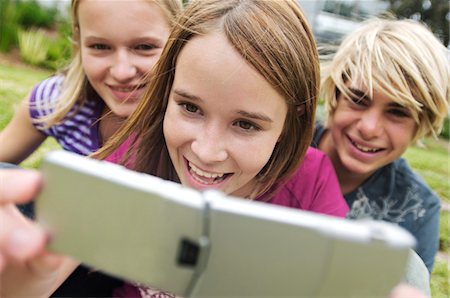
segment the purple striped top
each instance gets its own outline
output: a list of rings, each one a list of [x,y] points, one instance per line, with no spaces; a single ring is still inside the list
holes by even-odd
[[[48,136],[54,137],[57,141],[65,150],[83,155],[87,155],[95,151],[100,148],[99,127],[99,121],[103,107],[103,103],[94,98],[89,100],[83,105],[76,104],[61,122],[45,130],[36,120],[44,116],[51,114],[56,104],[60,97],[62,85],[64,80],[64,76],[53,76],[36,85],[31,94],[29,99],[30,105],[29,111],[32,122],[35,128]]]

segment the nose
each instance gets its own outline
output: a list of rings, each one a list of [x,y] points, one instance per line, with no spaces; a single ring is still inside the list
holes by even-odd
[[[367,109],[362,116],[358,123],[358,129],[362,137],[367,140],[381,135],[383,122],[382,116],[382,112],[375,109]]]
[[[110,73],[113,78],[118,82],[126,82],[131,80],[135,77],[137,73],[137,69],[133,62],[132,58],[128,52],[124,50],[118,50],[110,67]]]
[[[227,141],[225,136],[220,129],[211,127],[204,127],[206,128],[199,132],[196,137],[191,144],[191,149],[200,161],[205,164],[210,164],[224,161],[228,158],[228,154],[226,146]]]

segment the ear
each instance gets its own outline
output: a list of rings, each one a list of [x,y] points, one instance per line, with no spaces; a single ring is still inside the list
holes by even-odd
[[[77,25],[75,26],[74,26],[72,38],[72,42],[77,46],[81,45],[80,44],[80,30],[78,25]]]
[[[302,104],[296,107],[297,111],[297,115],[299,116],[303,116],[303,115],[305,111],[305,104]]]

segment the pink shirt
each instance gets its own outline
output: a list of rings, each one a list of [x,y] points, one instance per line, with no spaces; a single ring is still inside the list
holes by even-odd
[[[341,193],[335,172],[331,162],[325,154],[318,150],[311,147],[308,149],[303,162],[296,172],[286,182],[281,184],[273,196],[267,203],[278,205],[340,217],[344,217],[349,209]],[[122,287],[115,289],[112,297],[151,297],[172,298],[177,296],[170,293],[153,288],[131,283],[125,282]],[[105,159],[110,162],[119,163],[127,151],[130,144],[130,139],[128,139],[114,152]],[[132,168],[133,160],[125,166]],[[264,200],[264,194],[257,199]]]
[[[329,158],[322,152],[310,146],[301,165],[294,174],[284,183],[280,187],[268,202],[269,203],[309,211],[341,217],[345,217],[349,209],[342,195],[335,171]],[[127,151],[132,139],[127,139],[119,148],[106,158],[106,160],[115,163],[119,163]],[[132,168],[133,159],[125,166]],[[257,199],[264,200],[264,194]]]
[[[341,192],[339,184],[333,165],[327,156],[322,152],[310,146],[301,165],[293,175],[277,190],[272,199],[268,201],[269,203],[309,211],[341,217],[345,217],[349,209]],[[260,199],[264,199],[264,195]]]

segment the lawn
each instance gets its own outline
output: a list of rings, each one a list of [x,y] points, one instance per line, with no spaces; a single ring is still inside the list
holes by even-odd
[[[42,80],[50,76],[50,72],[44,70],[22,66],[13,66],[0,64],[0,131],[4,128],[13,116],[15,110],[23,98],[25,98],[35,85]],[[43,145],[26,160],[20,165],[26,168],[37,168],[39,165],[43,154],[50,150],[59,148],[59,145],[54,140],[49,138],[45,141]]]
[[[448,141],[427,139],[423,142],[424,144],[420,146],[410,147],[407,151],[405,155],[411,165],[440,197],[445,202],[450,204],[450,182],[449,178],[450,162],[449,156],[450,146]]]
[[[425,140],[423,147],[411,147],[405,155],[411,165],[438,194],[447,204],[450,204],[450,189],[449,172],[450,164],[449,153],[450,149],[448,141],[436,140]],[[33,87],[37,83],[52,74],[47,71],[23,66],[11,66],[0,64],[0,130],[2,130],[11,119],[17,106]],[[449,272],[450,266],[446,258],[437,258],[431,281],[432,297],[450,297],[450,283]],[[21,164],[25,168],[34,168],[38,167],[43,154],[48,151],[59,147],[55,141],[49,139],[31,156]],[[450,228],[449,223],[449,211],[442,210],[441,223],[441,250],[448,255],[449,251]]]

